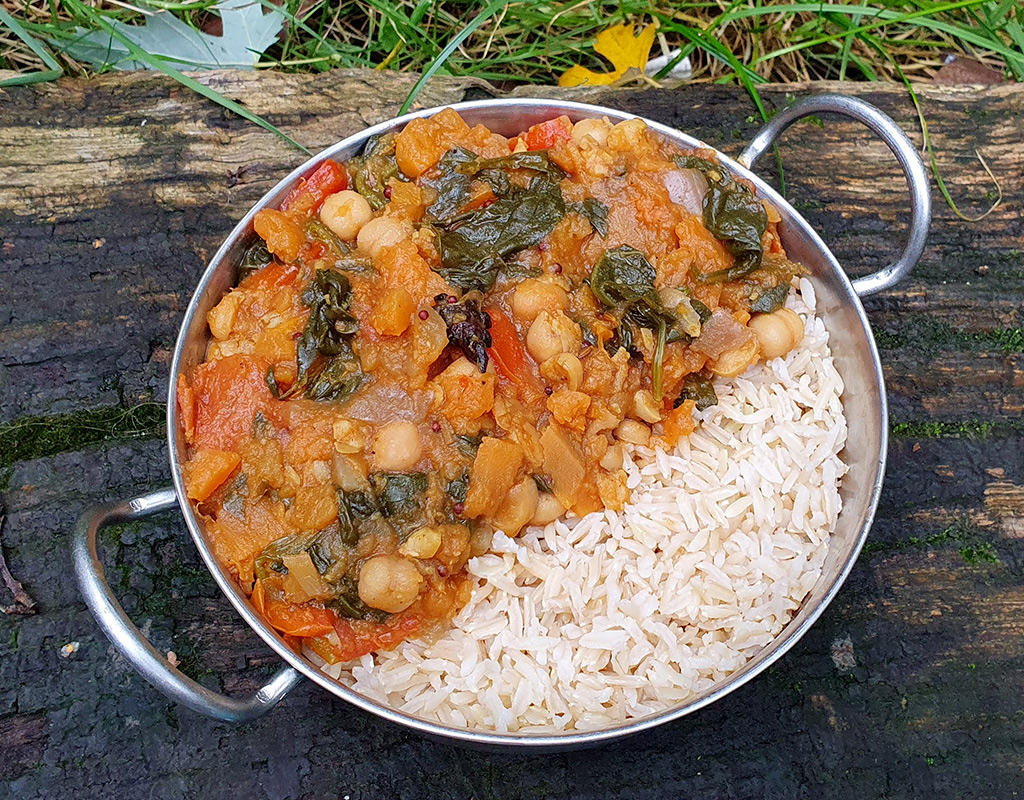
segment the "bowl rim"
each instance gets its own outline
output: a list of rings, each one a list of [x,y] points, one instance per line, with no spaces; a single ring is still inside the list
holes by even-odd
[[[258,200],[232,229],[205,268],[181,321],[170,370],[167,409],[167,441],[175,494],[193,540],[203,560],[221,590],[243,619],[280,658],[318,686],[363,710],[432,737],[483,748],[528,747],[534,752],[594,746],[647,730],[698,711],[746,684],[785,655],[805,634],[828,607],[847,578],[865,542],[876,511],[885,472],[888,438],[888,409],[879,354],[862,304],[848,277],[826,244],[792,205],[761,178],[718,149],[682,131],[632,113],[586,103],[539,98],[503,98],[460,102],[423,109],[375,124],[317,152],[286,175]],[[880,449],[866,514],[861,522],[853,547],[816,606],[801,620],[792,619],[761,652],[706,692],[664,711],[597,729],[537,733],[496,731],[454,727],[413,716],[365,696],[327,675],[301,654],[296,654],[276,631],[269,626],[213,554],[185,492],[178,452],[184,452],[175,389],[184,353],[199,309],[222,263],[236,242],[252,232],[252,219],[258,211],[275,203],[318,163],[378,134],[401,128],[413,120],[428,117],[448,108],[464,113],[485,109],[500,109],[513,114],[525,110],[550,111],[551,117],[567,114],[580,118],[605,116],[614,122],[640,118],[650,129],[685,147],[711,149],[732,172],[756,184],[758,195],[784,210],[810,244],[817,249],[839,279],[841,302],[852,303],[870,352],[879,404]]]

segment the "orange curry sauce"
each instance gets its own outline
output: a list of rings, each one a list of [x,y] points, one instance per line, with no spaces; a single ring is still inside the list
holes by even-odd
[[[626,445],[671,446],[694,429],[694,407],[714,402],[710,379],[738,375],[749,365],[800,340],[781,303],[799,267],[786,260],[776,231],[777,213],[716,165],[713,151],[685,152],[649,132],[642,121],[550,120],[512,139],[466,124],[454,110],[446,110],[369,144],[365,155],[345,165],[325,160],[274,210],[259,211],[238,284],[208,315],[211,338],[205,363],[178,379],[177,399],[190,451],[183,478],[217,558],[233,573],[255,606],[297,649],[306,646],[332,664],[442,631],[469,597],[466,561],[488,549],[493,529],[515,536],[524,527],[607,508],[620,511],[629,498],[622,466]],[[711,187],[723,208],[738,201],[754,219],[756,265],[738,243],[716,237],[707,226]]]

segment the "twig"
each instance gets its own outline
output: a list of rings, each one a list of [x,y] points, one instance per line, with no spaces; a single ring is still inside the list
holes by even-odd
[[[5,517],[2,504],[0,504],[0,573],[6,586],[13,595],[15,603],[10,606],[0,605],[0,611],[7,615],[31,615],[36,613],[36,603],[17,580],[10,573],[3,555],[2,538],[2,533]]]

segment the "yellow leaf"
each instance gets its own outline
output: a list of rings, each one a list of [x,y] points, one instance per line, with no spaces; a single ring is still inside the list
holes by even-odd
[[[608,59],[616,69],[610,73],[597,73],[579,66],[573,66],[560,77],[558,84],[562,87],[584,85],[608,85],[613,83],[631,69],[644,70],[655,36],[655,24],[648,25],[635,37],[632,25],[622,24],[607,29],[597,35],[594,48],[596,52]]]

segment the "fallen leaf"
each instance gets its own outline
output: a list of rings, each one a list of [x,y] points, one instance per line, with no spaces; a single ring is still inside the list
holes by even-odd
[[[953,56],[949,56],[933,78],[934,83],[942,85],[995,85],[1003,82],[1004,76],[1001,72],[972,59]]]
[[[223,0],[211,9],[219,13],[222,25],[222,36],[211,36],[183,22],[168,11],[158,11],[147,15],[143,25],[129,25],[113,20],[108,21],[123,36],[150,54],[167,60],[179,70],[227,68],[251,70],[261,54],[275,42],[284,22],[284,15],[275,9],[265,15],[259,0]],[[131,59],[128,49],[106,32],[76,28],[69,41],[50,41],[75,60],[87,62],[97,68],[112,66],[121,70],[148,69],[149,65]]]
[[[647,63],[656,32],[655,25],[648,25],[638,35],[634,35],[633,25],[621,24],[607,29],[597,35],[594,50],[609,60],[616,70],[609,73],[598,73],[578,65],[570,68],[559,78],[559,85],[564,87],[584,85],[609,85],[620,79],[628,70],[635,69],[642,73]]]

